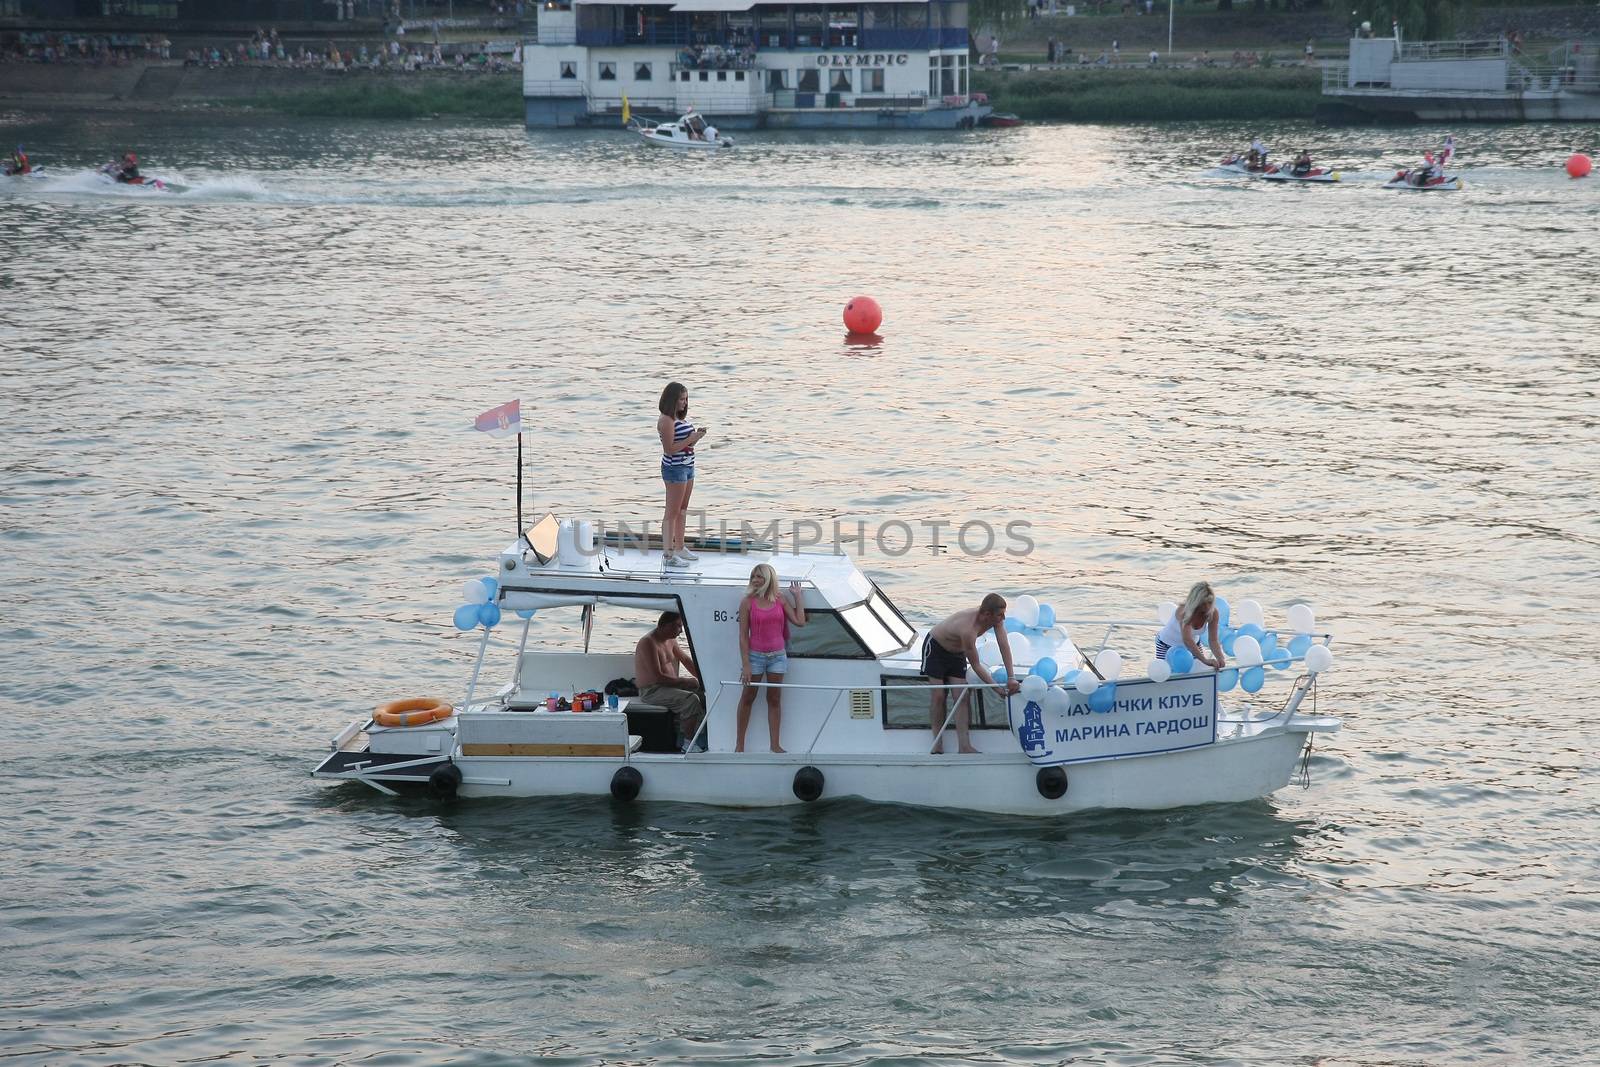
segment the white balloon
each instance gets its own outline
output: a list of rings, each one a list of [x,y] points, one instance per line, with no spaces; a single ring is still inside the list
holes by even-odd
[[[1157,605],[1156,611],[1158,622],[1164,626],[1175,616],[1178,606],[1175,602],[1169,601],[1164,601]]]
[[[1263,665],[1263,656],[1259,642],[1254,637],[1247,635],[1241,635],[1236,638],[1234,648],[1235,659],[1239,665],[1246,668]]]
[[[991,642],[990,646],[979,648],[979,660],[987,667],[992,668],[1001,664],[1003,660],[998,645]]]
[[[1310,606],[1303,603],[1297,603],[1290,606],[1287,613],[1288,622],[1296,634],[1312,634],[1315,624],[1314,613]]]
[[[1039,606],[1037,599],[1030,595],[1024,594],[1015,598],[1010,607],[1009,616],[1015,618],[1025,627],[1031,628],[1038,626]]]
[[[1074,687],[1080,694],[1089,695],[1099,689],[1100,681],[1091,671],[1086,668],[1080,671],[1074,680]]]
[[[1047,689],[1041,702],[1043,710],[1052,714],[1064,714],[1070,709],[1070,697],[1064,689],[1060,687],[1052,686]]]
[[[1249,624],[1253,624],[1265,628],[1265,619],[1262,607],[1258,601],[1251,599],[1246,599],[1231,607],[1230,615],[1233,625],[1240,627]]]
[[[488,588],[481,580],[471,579],[464,583],[462,590],[463,602],[470,604],[480,605],[488,602],[489,598]]]
[[[1031,674],[1021,681],[1021,694],[1030,701],[1038,701],[1045,693],[1049,684],[1039,675]]]
[[[1011,652],[1014,666],[1020,669],[1025,665],[1031,665],[1034,659],[1032,648],[1028,638],[1018,633],[1010,633],[1008,637],[1008,642]]]
[[[1096,656],[1094,662],[1095,666],[1101,675],[1108,681],[1116,681],[1120,677],[1122,666],[1122,660],[1119,653],[1112,649],[1107,648],[1100,651]]]
[[[1312,673],[1317,673],[1327,670],[1332,667],[1333,659],[1331,651],[1326,645],[1314,644],[1306,651],[1305,662],[1307,670]]]
[[[1160,683],[1169,679],[1171,675],[1171,667],[1165,660],[1153,659],[1148,664],[1147,674],[1151,681]]]

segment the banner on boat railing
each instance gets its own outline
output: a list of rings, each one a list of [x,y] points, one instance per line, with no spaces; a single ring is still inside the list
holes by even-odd
[[[1216,674],[1208,673],[1159,683],[1147,680],[1116,683],[1114,706],[1104,713],[1091,710],[1088,698],[1069,688],[1064,708],[1057,696],[1048,710],[1040,701],[1026,701],[1019,695],[1009,698],[1011,720],[1024,753],[1036,764],[1051,765],[1182,750],[1215,742],[1217,701]]]

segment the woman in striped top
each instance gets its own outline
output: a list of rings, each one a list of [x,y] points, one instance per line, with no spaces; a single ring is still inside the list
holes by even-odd
[[[1157,659],[1166,660],[1171,649],[1180,645],[1186,648],[1198,663],[1220,670],[1226,664],[1219,637],[1220,616],[1215,606],[1215,595],[1209,583],[1203,581],[1193,585],[1184,602],[1158,632],[1155,644]],[[1209,658],[1204,644],[1209,644]]]
[[[663,561],[666,566],[685,566],[699,557],[684,546],[686,513],[694,478],[694,445],[706,435],[705,428],[698,429],[687,419],[688,391],[681,383],[671,382],[664,389],[659,400],[657,428],[662,450],[661,473],[665,488],[665,504],[663,522]]]

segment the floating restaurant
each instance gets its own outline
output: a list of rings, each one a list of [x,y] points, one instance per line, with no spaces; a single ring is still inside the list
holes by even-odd
[[[621,126],[625,110],[674,116],[696,110],[722,128],[971,128],[991,109],[969,91],[968,4],[959,0],[912,0],[858,4],[774,4],[740,0],[679,0],[644,4],[606,0],[548,0],[538,10],[537,35],[524,48],[525,117],[529,127]]]

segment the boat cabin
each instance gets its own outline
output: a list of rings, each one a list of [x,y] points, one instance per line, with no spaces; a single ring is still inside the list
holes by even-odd
[[[921,630],[909,623],[883,590],[845,555],[824,551],[775,552],[757,545],[699,543],[700,560],[688,568],[665,568],[659,547],[624,543],[616,537],[584,547],[586,524],[564,524],[560,550],[545,560],[520,541],[500,555],[500,605],[518,638],[512,661],[486,665],[484,689],[508,669],[509,677],[491,703],[506,710],[539,713],[552,693],[563,699],[635,676],[634,649],[665,611],[677,612],[684,626],[680,641],[704,686],[707,708],[705,739],[710,751],[731,751],[735,743],[735,713],[741,690],[739,611],[753,566],[767,562],[777,571],[782,589],[799,582],[808,624],[789,628],[789,670],[784,679],[782,743],[790,752],[927,752],[930,745],[929,692],[920,675]],[[665,712],[636,698],[623,702],[629,733],[643,740],[642,751],[665,750],[669,735],[659,716]],[[1002,700],[975,690],[972,724],[975,729],[1009,730]],[[759,696],[746,739],[747,750],[764,751],[768,745],[764,698]]]

